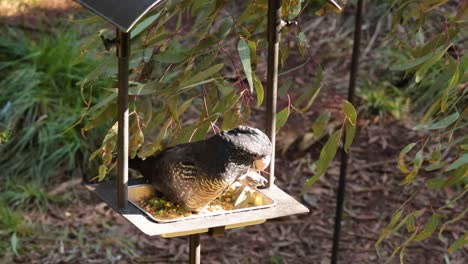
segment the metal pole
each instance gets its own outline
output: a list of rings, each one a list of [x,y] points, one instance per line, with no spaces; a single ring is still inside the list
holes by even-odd
[[[117,150],[118,154],[117,167],[118,172],[117,177],[117,204],[119,208],[123,208],[127,205],[128,193],[128,155],[129,123],[129,103],[128,88],[129,70],[130,42],[129,33],[127,33],[117,30],[117,35],[118,41],[117,45],[118,67],[118,141]]]
[[[274,182],[275,156],[276,125],[277,99],[278,71],[279,46],[281,23],[281,0],[268,0],[268,23],[267,28],[268,48],[267,71],[267,82],[266,105],[266,127],[267,135],[269,135],[272,142],[272,150],[270,167],[269,172],[268,187],[272,187]]]
[[[189,263],[192,264],[200,264],[201,251],[200,240],[200,234],[192,234],[194,235],[190,235],[190,239],[189,256]]]
[[[341,147],[341,156],[340,171],[339,184],[337,194],[335,220],[332,252],[331,263],[336,264],[338,260],[339,246],[341,227],[341,223],[343,208],[346,185],[346,181],[348,158],[349,155]],[[358,68],[359,64],[360,46],[362,18],[362,12],[363,0],[358,0],[356,16],[352,58],[351,64],[349,85],[348,92],[348,101],[352,104],[354,104],[354,95]],[[343,135],[342,140],[344,146],[345,139],[345,135]]]

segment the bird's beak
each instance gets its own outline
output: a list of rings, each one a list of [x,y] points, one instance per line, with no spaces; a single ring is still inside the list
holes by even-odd
[[[270,163],[271,156],[267,156],[260,159],[255,160],[253,164],[253,168],[258,171],[261,171],[265,169]]]

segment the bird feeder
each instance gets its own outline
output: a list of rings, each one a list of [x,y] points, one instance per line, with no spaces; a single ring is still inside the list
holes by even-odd
[[[257,210],[243,211],[201,218],[165,223],[153,222],[147,215],[128,202],[128,173],[129,103],[128,87],[129,71],[130,43],[130,32],[137,22],[151,10],[164,7],[165,0],[75,0],[109,22],[116,27],[117,37],[116,41],[118,62],[118,141],[117,150],[118,154],[116,183],[108,182],[85,186],[92,192],[141,231],[150,236],[172,237],[190,235],[190,263],[200,263],[200,249],[199,234],[210,232],[223,232],[227,229],[263,223],[268,219],[309,212],[309,210],[290,196],[278,188],[274,183],[274,156],[276,129],[276,112],[279,46],[280,30],[284,23],[281,19],[281,0],[268,0],[268,62],[266,108],[266,124],[265,129],[273,144],[272,161],[270,165],[268,188],[260,190],[261,192],[275,201],[275,205]]]

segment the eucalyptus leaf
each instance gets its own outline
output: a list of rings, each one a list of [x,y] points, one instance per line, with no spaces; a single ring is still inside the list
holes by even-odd
[[[325,130],[326,126],[330,120],[331,114],[330,112],[323,112],[314,122],[312,125],[312,129],[314,138],[318,140],[322,135]]]
[[[339,130],[332,134],[329,138],[324,146],[321,151],[319,159],[316,164],[316,171],[315,175],[307,180],[303,187],[302,194],[304,194],[307,190],[311,188],[314,183],[323,175],[333,160],[336,154],[341,138],[342,130]]]
[[[240,39],[239,43],[238,44],[238,49],[239,57],[240,57],[243,68],[245,74],[250,88],[250,92],[253,93],[254,88],[253,81],[251,64],[251,60],[250,49],[248,41],[244,39]]]
[[[290,108],[291,107],[287,106],[279,112],[276,116],[276,131],[279,131],[281,128],[286,122],[289,116],[290,112]]]
[[[451,171],[456,169],[468,163],[468,153],[466,153],[461,156],[461,157],[456,160],[451,164],[449,165],[445,171]]]

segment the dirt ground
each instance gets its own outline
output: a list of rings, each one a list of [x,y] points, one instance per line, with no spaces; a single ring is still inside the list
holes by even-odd
[[[65,192],[74,197],[72,203],[51,206],[45,211],[30,212],[25,216],[41,226],[42,232],[22,241],[29,253],[0,261],[22,263],[188,263],[188,237],[169,239],[145,236],[87,191],[76,177],[50,187],[51,191],[57,193]],[[383,263],[394,248],[404,241],[404,237],[392,237],[382,243],[381,250],[384,258],[378,258],[374,245],[382,230],[388,223],[392,215],[416,190],[412,187],[404,188],[398,184],[403,178],[396,165],[398,153],[406,145],[423,136],[412,130],[411,126],[388,118],[367,117],[360,119],[356,141],[351,148],[345,206],[339,259],[341,263]],[[338,157],[327,173],[307,194],[304,203],[310,208],[310,214],[290,216],[268,221],[264,224],[227,231],[224,237],[214,237],[204,234],[201,239],[202,263],[311,263],[316,264],[329,263],[331,253],[335,208],[336,191],[339,174]],[[278,144],[276,166],[277,185],[299,201],[299,194],[306,179],[314,174],[309,165],[316,160],[324,142],[311,143],[307,136],[312,122],[322,108],[336,109],[331,91],[325,91],[312,111],[300,116],[294,116],[278,135]],[[352,31],[348,30],[353,19],[344,19],[339,26],[335,17],[322,19],[330,30],[328,34],[312,34],[317,26],[310,25],[310,43],[330,43],[321,50],[311,50],[311,57],[319,58],[314,62],[323,64],[325,81],[328,87],[342,91],[348,85],[347,72],[350,56]],[[410,246],[405,252],[405,263],[452,264],[466,263],[468,252],[467,246],[450,255],[446,251],[447,246],[468,228],[468,218],[444,232],[448,240],[446,244],[435,238]],[[410,207],[416,209],[436,207],[455,194],[450,190],[437,194],[421,189],[410,203]],[[3,0],[0,6],[0,14],[10,16],[9,21],[14,25],[31,25],[30,20],[13,12],[7,13]],[[51,1],[52,5],[42,7],[43,12],[63,15],[63,10],[72,7],[74,12],[76,7],[68,2],[64,7],[62,1]],[[369,52],[363,54],[361,76],[368,74],[375,55]],[[363,50],[368,50],[369,40],[376,31],[376,26],[365,25]],[[301,79],[309,77],[315,71],[305,68],[295,71],[293,79],[300,83]],[[347,39],[342,46],[336,46],[340,40],[329,42],[336,37]],[[327,52],[332,55],[318,57],[314,55]],[[397,256],[389,263],[400,263]],[[60,4],[59,11],[54,7],[54,3]]]

